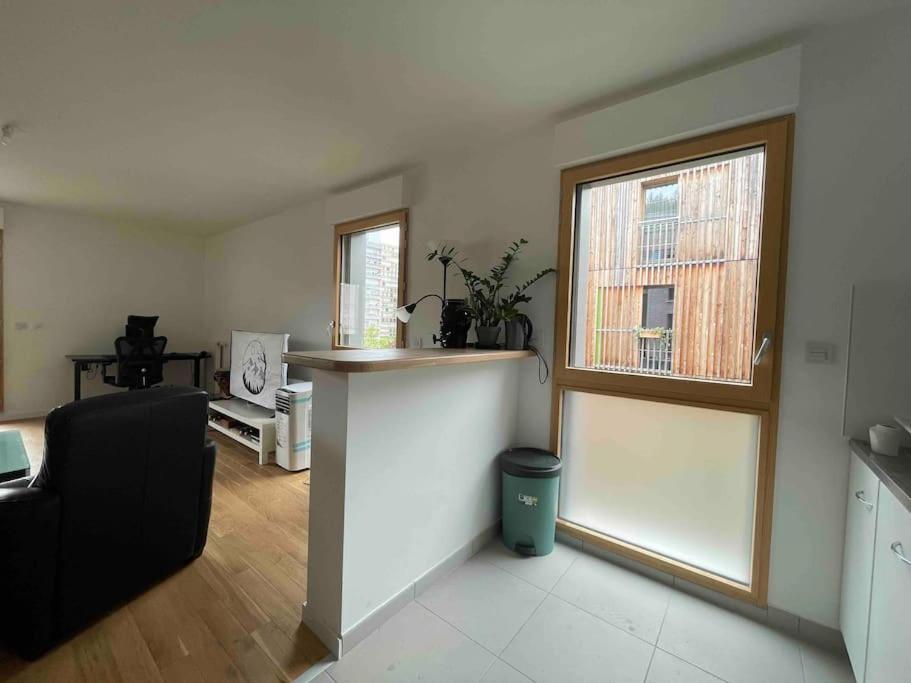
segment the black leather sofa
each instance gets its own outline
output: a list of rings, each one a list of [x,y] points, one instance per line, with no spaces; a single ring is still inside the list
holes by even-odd
[[[36,478],[0,484],[0,637],[21,656],[33,660],[56,643],[200,556],[205,545],[210,514],[215,445],[206,439],[207,394],[202,390],[186,387],[167,387],[91,398],[56,408],[47,417],[44,461]]]

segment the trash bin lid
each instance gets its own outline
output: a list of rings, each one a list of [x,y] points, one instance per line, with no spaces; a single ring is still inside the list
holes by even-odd
[[[562,465],[562,461],[553,453],[543,449],[527,447],[519,447],[505,450],[500,453],[499,460],[502,471],[513,476],[533,478],[554,478],[559,476]]]

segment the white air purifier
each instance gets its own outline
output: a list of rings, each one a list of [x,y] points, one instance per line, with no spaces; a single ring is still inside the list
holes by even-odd
[[[312,382],[301,382],[283,386],[277,389],[275,398],[276,408],[275,416],[276,446],[275,462],[288,471],[298,471],[310,468],[311,444]]]

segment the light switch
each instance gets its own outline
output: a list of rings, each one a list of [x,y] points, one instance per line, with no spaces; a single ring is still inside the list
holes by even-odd
[[[806,343],[805,350],[805,359],[807,363],[829,364],[834,363],[835,349],[834,344],[823,342],[813,342],[811,341]]]
[[[28,330],[28,323],[25,321],[14,321],[14,330],[19,331],[23,331]]]

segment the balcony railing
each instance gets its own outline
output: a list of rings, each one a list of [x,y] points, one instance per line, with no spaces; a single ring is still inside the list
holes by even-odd
[[[673,334],[671,330],[652,331],[635,328],[597,328],[595,332],[592,369],[659,375],[673,375]]]
[[[673,332],[667,331],[656,337],[646,337],[640,336],[638,340],[639,360],[639,370],[651,374],[668,374],[672,373],[673,351]]]

